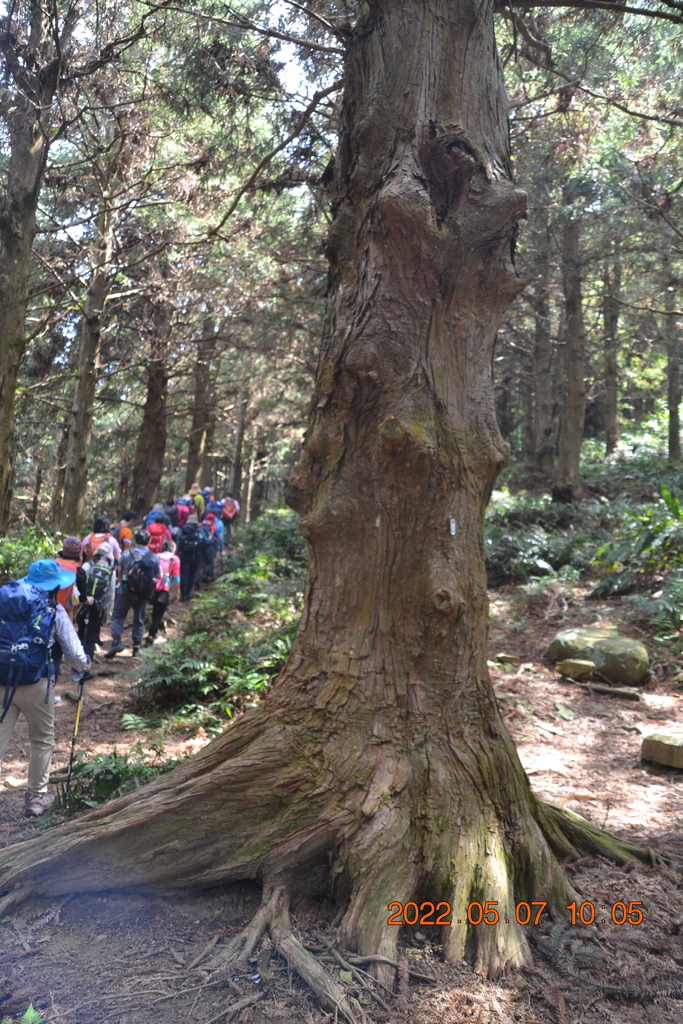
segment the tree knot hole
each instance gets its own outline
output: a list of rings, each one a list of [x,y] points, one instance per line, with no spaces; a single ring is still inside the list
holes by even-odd
[[[460,595],[454,594],[446,588],[442,588],[434,592],[434,606],[438,612],[444,615],[452,615],[460,619],[465,609],[465,601]]]
[[[401,441],[404,437],[405,433],[405,429],[400,420],[393,416],[389,416],[382,424],[380,428],[381,435],[385,442],[391,445]]]

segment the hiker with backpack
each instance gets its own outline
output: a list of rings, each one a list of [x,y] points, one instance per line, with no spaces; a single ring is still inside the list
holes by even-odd
[[[200,526],[200,530],[204,531],[209,540],[208,546],[205,542],[201,547],[202,557],[201,583],[214,581],[215,563],[216,555],[219,549],[220,540],[222,535],[214,514],[209,511],[205,516]]]
[[[92,532],[85,537],[81,544],[81,548],[84,561],[91,561],[98,546],[105,541],[110,544],[114,552],[114,556],[117,563],[120,562],[122,552],[119,543],[110,531],[109,520],[105,517],[97,517],[94,522]]]
[[[171,531],[165,520],[165,515],[161,513],[157,513],[153,522],[146,528],[150,536],[149,546],[151,550],[158,554],[162,552],[165,542],[173,542],[173,537]]]
[[[194,513],[189,515],[187,522],[181,527],[178,538],[177,551],[180,559],[181,571],[181,601],[191,600],[193,586],[196,584],[197,575],[201,570],[203,541],[200,531],[198,516]]]
[[[162,574],[158,555],[149,549],[150,534],[145,530],[140,530],[135,537],[135,546],[122,556],[120,565],[122,577],[121,587],[115,601],[111,626],[111,635],[112,641],[109,651],[103,656],[108,660],[124,649],[122,638],[125,619],[129,610],[133,610],[132,640],[133,644],[133,657],[137,657],[143,639],[146,606],[154,594],[156,581]]]
[[[160,628],[163,617],[170,602],[178,601],[181,575],[181,566],[179,556],[175,553],[176,547],[172,541],[165,541],[164,548],[159,556],[162,573],[161,578],[156,581],[156,589],[152,599],[151,608],[152,613],[148,636],[145,642],[146,647],[152,646]]]
[[[119,545],[122,552],[133,546],[133,527],[137,517],[137,513],[131,509],[124,513],[117,527],[112,530],[112,535]]]
[[[61,549],[56,559],[61,568],[76,575],[81,565],[81,540],[75,536],[69,536],[64,541]],[[65,608],[71,621],[74,622],[78,604],[78,592],[73,584],[58,590],[57,601]]]
[[[178,517],[178,511],[175,499],[172,497],[167,500],[164,510],[164,514],[170,522],[170,528],[172,532],[177,531],[179,526]]]
[[[200,521],[203,515],[205,503],[203,494],[199,487],[198,482],[194,482],[189,489],[189,495],[194,504],[196,513]]]
[[[222,502],[222,520],[224,525],[225,537],[225,544],[228,545],[234,532],[234,522],[240,510],[240,503],[228,493]]]
[[[91,660],[94,656],[96,645],[100,644],[100,627],[112,618],[116,592],[116,577],[113,547],[106,541],[97,547],[93,559],[79,568],[77,575],[77,583],[80,601],[76,620],[79,634],[84,650]],[[86,673],[85,679],[92,678],[91,673]]]
[[[75,574],[62,568],[55,559],[41,559],[30,564],[26,577],[11,582],[0,588],[0,680],[5,689],[0,727],[0,767],[5,756],[18,717],[21,712],[28,723],[29,743],[28,781],[25,797],[24,816],[36,817],[49,809],[55,798],[48,793],[50,764],[54,747],[54,693],[51,653],[54,642],[59,642],[64,659],[74,669],[82,673],[89,669],[90,663],[64,607],[57,602],[57,592],[75,582]]]

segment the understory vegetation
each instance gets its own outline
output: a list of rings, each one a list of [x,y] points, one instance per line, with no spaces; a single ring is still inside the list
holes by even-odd
[[[234,714],[255,704],[285,664],[299,620],[306,567],[305,544],[297,528],[297,515],[287,509],[268,510],[242,533],[238,549],[225,552],[219,578],[213,587],[196,595],[180,636],[164,645],[144,652],[144,668],[133,690],[139,711],[155,722],[167,730],[202,726],[209,735],[219,733]],[[127,725],[134,729],[145,720],[129,715]]]
[[[583,472],[590,482],[585,499],[571,504],[556,503],[547,495],[517,489],[513,476],[494,493],[486,520],[486,559],[490,586],[542,587],[555,583],[590,586],[589,597],[626,593],[642,612],[643,621],[663,640],[677,640],[683,603],[683,472],[671,466],[649,438],[635,438],[630,446],[623,444],[619,453],[600,460],[588,445]],[[145,653],[142,674],[133,688],[137,714],[127,714],[125,723],[132,731],[154,729],[157,736],[202,727],[210,736],[219,733],[236,713],[257,703],[284,665],[299,621],[306,564],[305,544],[298,531],[296,514],[285,509],[269,510],[240,533],[237,547],[225,555],[218,583],[198,595],[178,637]]]

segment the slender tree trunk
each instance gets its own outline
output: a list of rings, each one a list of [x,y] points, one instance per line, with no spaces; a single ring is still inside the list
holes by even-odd
[[[581,446],[583,439],[586,403],[585,366],[585,330],[581,290],[580,219],[567,214],[563,227],[562,254],[562,275],[566,314],[566,350],[567,396],[560,434],[558,457],[553,495],[556,500],[570,502],[578,499],[581,495],[579,464]]]
[[[617,446],[619,437],[618,422],[618,349],[617,334],[620,308],[618,300],[621,283],[621,264],[619,259],[615,257],[611,269],[608,264],[605,268],[603,302],[604,354],[604,423],[606,456],[611,454]]]
[[[245,395],[239,402],[232,455],[232,462],[228,488],[228,492],[238,500],[242,485],[242,463],[244,438],[247,420],[247,413],[249,396]]]
[[[132,507],[142,516],[159,498],[167,436],[167,424],[166,409],[168,394],[168,350],[171,327],[171,306],[165,302],[158,302],[154,308],[153,317],[154,328],[151,343],[150,357],[147,363],[147,391],[142,421],[136,447],[131,487]]]
[[[28,516],[30,522],[35,525],[38,519],[38,511],[43,479],[44,468],[42,458],[38,457],[36,461],[36,475],[33,495],[30,510]]]
[[[262,513],[264,508],[266,487],[265,468],[264,464],[267,457],[266,449],[258,448],[254,453],[251,466],[248,522],[250,522],[258,518]]]
[[[550,308],[548,289],[550,250],[550,244],[547,213],[542,209],[540,228],[536,235],[539,254],[538,274],[535,282],[532,302],[535,314],[533,365],[534,417],[534,460],[536,468],[545,475],[552,475],[555,455],[556,418],[554,389],[556,352],[552,342]]]
[[[680,423],[681,381],[681,346],[677,318],[673,312],[676,307],[678,284],[673,268],[669,250],[665,255],[663,264],[664,306],[667,313],[663,318],[663,329],[667,359],[668,453],[670,461],[681,462]]]
[[[64,492],[61,525],[62,532],[79,535],[82,531],[85,509],[89,459],[94,413],[94,401],[98,375],[105,301],[113,279],[111,262],[114,241],[115,216],[105,192],[103,199],[104,207],[97,221],[93,257],[93,267],[80,318],[79,362],[70,418],[65,464]]]
[[[289,662],[263,706],[245,714],[195,758],[140,790],[47,835],[0,852],[0,914],[23,899],[28,887],[45,895],[138,885],[213,886],[245,876],[263,881],[263,904],[251,925],[233,941],[222,969],[248,960],[265,928],[289,963],[343,1019],[354,1015],[350,1000],[291,931],[289,905],[295,897],[333,892],[342,910],[340,941],[365,954],[396,955],[399,929],[388,924],[390,901],[448,901],[453,911],[441,935],[449,962],[469,954],[483,974],[529,960],[527,937],[514,918],[517,900],[543,899],[560,914],[575,895],[553,855],[596,849],[619,859],[649,854],[610,839],[587,823],[535,799],[496,704],[487,669],[487,606],[483,537],[483,510],[507,452],[495,423],[492,354],[499,316],[521,287],[511,262],[511,239],[526,199],[510,178],[505,96],[494,41],[491,4],[477,0],[377,0],[366,3],[348,41],[342,131],[334,181],[335,218],[327,244],[331,263],[328,313],[303,459],[288,485],[288,500],[299,512],[311,553],[304,614]],[[497,900],[498,923],[469,927],[465,910],[472,899]]]
[[[186,489],[190,488],[193,483],[201,478],[207,451],[207,437],[212,409],[212,365],[217,345],[214,323],[208,318],[203,324],[203,334],[197,343],[197,353],[195,367],[195,381],[192,423],[189,437],[186,476]],[[215,404],[215,394],[213,394],[213,401]]]
[[[52,491],[50,514],[50,519],[53,532],[58,532],[62,518],[66,462],[66,453],[68,441],[68,425],[69,419],[66,415],[59,443],[57,453],[55,479]]]
[[[215,388],[212,393],[205,434],[205,454],[199,481],[202,487],[207,486],[213,487],[215,481],[214,458],[212,455],[214,445],[217,417]],[[217,364],[215,376],[219,378],[220,368]]]

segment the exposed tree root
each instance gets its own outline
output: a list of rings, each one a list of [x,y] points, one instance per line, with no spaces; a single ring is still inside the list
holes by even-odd
[[[621,865],[631,862],[636,862],[655,865],[663,860],[653,849],[618,839],[569,810],[547,801],[537,800],[535,816],[548,842],[556,855],[562,857],[576,857],[584,855],[601,856]]]
[[[315,956],[305,948],[293,933],[290,918],[290,890],[279,884],[264,899],[252,922],[231,943],[222,957],[222,964],[212,973],[212,980],[227,977],[234,969],[247,963],[265,931],[268,930],[276,950],[296,973],[307,983],[324,1007],[332,1011],[349,1024],[363,1024],[368,1020],[360,1004],[348,996],[343,987],[335,982],[322,967]]]

